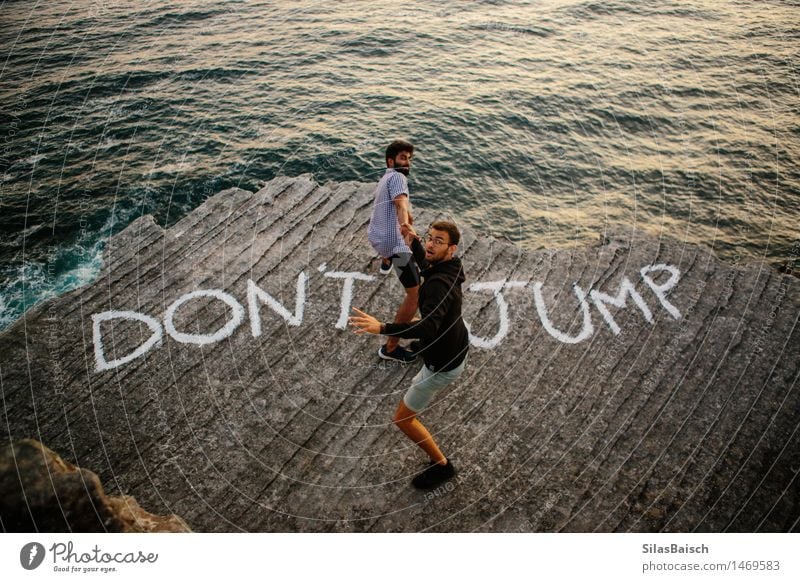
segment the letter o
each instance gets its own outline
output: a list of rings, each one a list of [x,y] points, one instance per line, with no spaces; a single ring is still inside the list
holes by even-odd
[[[205,345],[215,343],[229,337],[243,321],[245,312],[243,306],[232,296],[220,290],[199,290],[184,295],[170,305],[165,314],[164,322],[166,331],[172,338],[181,343],[187,343],[199,345]],[[210,297],[220,300],[230,307],[233,312],[233,317],[221,328],[212,334],[193,334],[183,333],[176,330],[173,319],[177,309],[185,303],[199,297]]]

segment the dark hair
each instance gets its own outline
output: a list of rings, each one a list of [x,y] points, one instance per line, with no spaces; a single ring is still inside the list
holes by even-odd
[[[449,237],[449,245],[458,245],[460,241],[460,232],[456,224],[448,221],[438,221],[430,224],[430,229],[440,230],[448,233]]]
[[[387,147],[385,155],[386,161],[390,159],[394,160],[398,154],[405,151],[413,155],[414,147],[411,143],[403,140],[395,140]]]

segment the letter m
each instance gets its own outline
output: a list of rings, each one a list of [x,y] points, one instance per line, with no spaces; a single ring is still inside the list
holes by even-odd
[[[636,291],[629,279],[625,277],[622,280],[617,295],[613,297],[607,294],[594,290],[590,291],[590,297],[607,324],[615,335],[620,334],[620,329],[607,307],[606,304],[612,305],[618,308],[625,308],[627,304],[627,298],[630,297],[641,311],[645,318],[649,323],[653,323],[653,318],[652,313],[640,294]]]

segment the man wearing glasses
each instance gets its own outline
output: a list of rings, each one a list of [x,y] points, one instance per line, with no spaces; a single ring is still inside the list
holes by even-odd
[[[428,431],[416,417],[426,407],[437,392],[457,379],[465,370],[468,348],[468,332],[462,318],[462,283],[466,280],[460,258],[454,256],[460,241],[460,232],[454,223],[439,220],[431,225],[424,247],[410,225],[408,231],[412,252],[421,269],[422,283],[419,290],[419,302],[420,320],[408,323],[384,323],[353,307],[354,315],[348,318],[356,334],[370,333],[399,338],[419,338],[419,349],[424,364],[399,404],[393,420],[400,430],[420,446],[431,459],[429,466],[411,481],[414,486],[421,489],[432,489],[455,475],[453,464],[442,453]]]

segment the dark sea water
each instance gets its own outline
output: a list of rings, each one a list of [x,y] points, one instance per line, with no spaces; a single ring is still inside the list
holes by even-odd
[[[376,181],[384,170],[383,149],[394,137],[406,137],[418,146],[410,182],[414,206],[444,209],[462,222],[533,249],[594,242],[606,229],[635,228],[709,246],[729,263],[761,258],[779,267],[797,257],[800,198],[800,4],[796,1],[484,1],[465,3],[283,2],[235,1],[133,2],[27,0],[0,4],[0,235],[0,329],[38,301],[91,281],[98,274],[104,241],[147,212],[167,227],[219,190],[233,185],[253,190],[271,177],[311,172],[317,181],[346,180]]]

